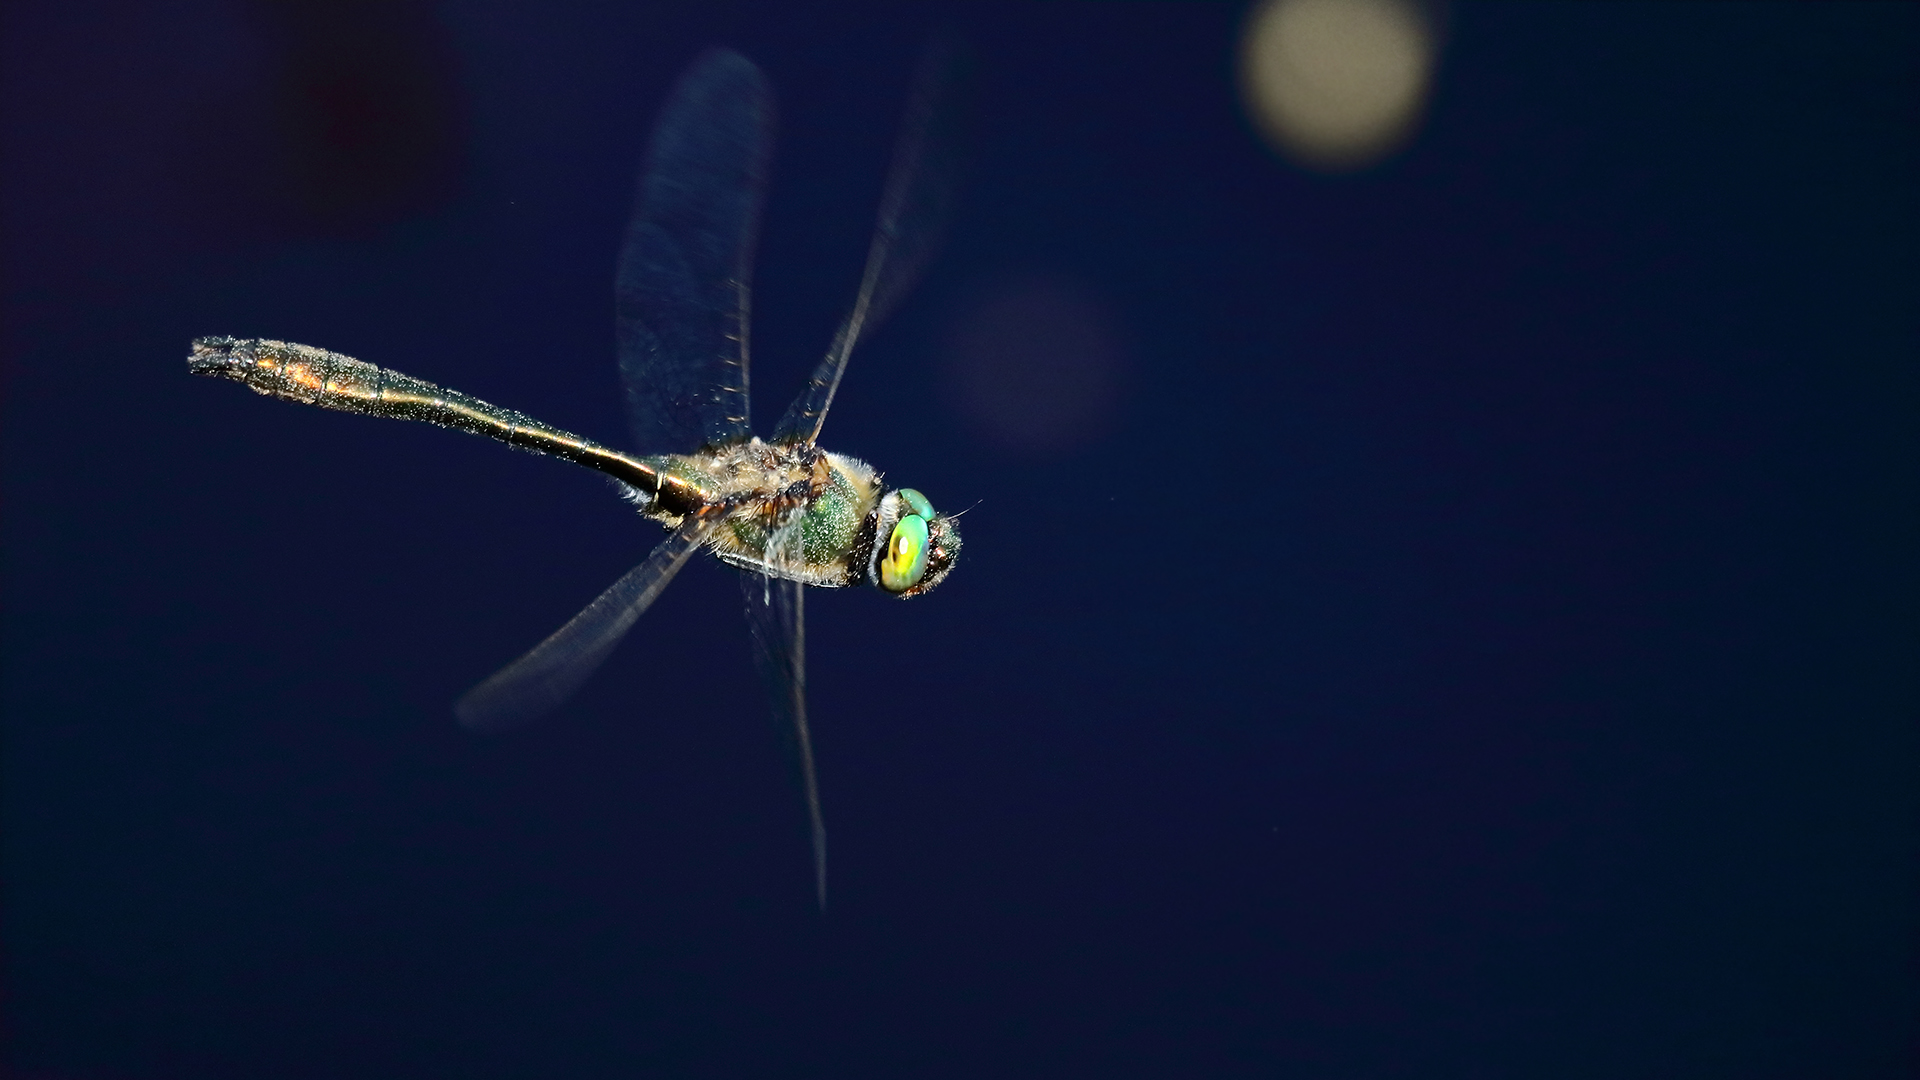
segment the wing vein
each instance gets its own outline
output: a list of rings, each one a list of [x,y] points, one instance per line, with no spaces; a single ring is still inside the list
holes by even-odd
[[[471,689],[455,703],[455,714],[466,727],[500,731],[535,719],[561,704],[585,683],[710,534],[722,516],[717,507],[691,515],[640,564],[621,577],[576,616],[527,653]]]

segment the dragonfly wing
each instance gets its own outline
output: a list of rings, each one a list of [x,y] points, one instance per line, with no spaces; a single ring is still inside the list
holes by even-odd
[[[468,691],[455,703],[455,715],[469,728],[500,731],[533,720],[558,706],[583,685],[714,529],[721,515],[710,512],[691,516],[641,563],[614,583],[569,622],[517,660]]]
[[[804,584],[745,571],[741,576],[756,663],[770,692],[775,721],[790,737],[798,759],[809,818],[818,904],[824,912],[826,897],[826,839],[806,708],[805,679]]]
[[[748,315],[752,256],[764,197],[772,137],[772,104],[767,79],[753,63],[732,50],[714,49],[697,58],[681,78],[659,118],[639,180],[635,212],[624,237],[616,274],[616,329],[620,370],[636,448],[643,453],[686,452],[702,445],[720,445],[748,437]]]
[[[951,213],[956,182],[960,98],[956,85],[963,70],[957,44],[944,38],[936,41],[921,61],[893,155],[860,288],[829,349],[800,395],[794,400],[774,431],[775,442],[815,442],[850,356],[863,334],[875,328],[911,290],[937,247]]]

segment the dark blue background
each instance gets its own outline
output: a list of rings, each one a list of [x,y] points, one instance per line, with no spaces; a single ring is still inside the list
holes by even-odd
[[[832,910],[813,910],[801,803],[751,673],[731,573],[695,565],[575,703],[543,725],[499,739],[457,729],[448,703],[635,563],[657,536],[589,473],[434,429],[296,408],[185,375],[186,342],[204,333],[279,337],[348,352],[618,442],[609,276],[645,132],[677,70],[706,44],[731,43],[763,64],[781,96],[782,134],[755,301],[757,416],[764,429],[802,380],[852,291],[911,64],[938,12],[884,7],[20,3],[5,14],[4,1017],[8,1067],[32,1078],[724,1076],[1895,1077],[1914,1066],[1915,104],[1913,7],[1457,6],[1426,126],[1403,156],[1353,178],[1305,175],[1264,150],[1240,112],[1231,71],[1237,7],[980,6],[949,11],[976,57],[969,181],[949,245],[914,299],[856,359],[824,440],[971,514],[957,573],[926,601],[818,593],[810,607],[812,696],[832,850]],[[1078,280],[1118,311],[1130,358],[1116,419],[1101,440],[1045,455],[995,448],[943,396],[939,346],[970,288],[1033,271]]]

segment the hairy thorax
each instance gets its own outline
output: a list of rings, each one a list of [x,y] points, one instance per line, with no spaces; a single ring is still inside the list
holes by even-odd
[[[843,586],[859,581],[872,545],[873,512],[881,491],[880,476],[867,463],[807,445],[774,445],[757,438],[688,455],[664,455],[643,460],[707,492],[708,503],[726,506],[726,517],[707,545],[728,564],[815,586]],[[632,496],[646,515],[674,529],[684,519],[637,490]]]

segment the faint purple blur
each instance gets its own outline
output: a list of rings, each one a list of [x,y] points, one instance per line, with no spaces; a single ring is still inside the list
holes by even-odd
[[[431,0],[249,0],[242,8],[261,40],[267,63],[261,68],[273,143],[265,159],[275,166],[269,176],[255,178],[282,228],[308,234],[348,235],[439,210],[456,195],[466,154],[467,104],[450,33]]]
[[[1113,427],[1119,411],[1121,382],[1127,361],[1125,335],[1116,312],[1090,286],[1063,274],[1026,272],[992,281],[963,302],[949,322],[944,341],[949,399],[985,441],[1007,451],[1053,455],[1072,452],[1102,437]]]

